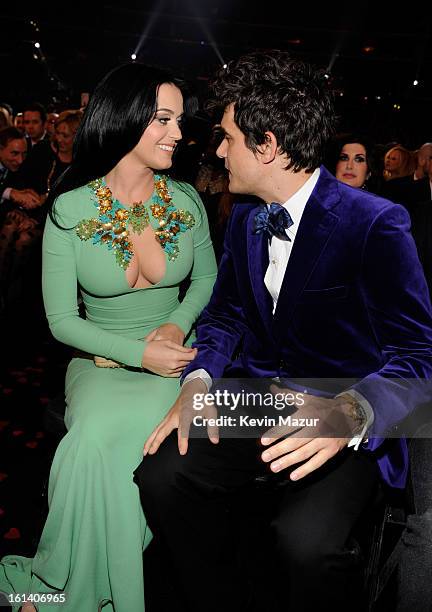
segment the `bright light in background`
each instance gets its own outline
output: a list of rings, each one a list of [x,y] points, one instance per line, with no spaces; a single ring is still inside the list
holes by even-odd
[[[139,53],[149,35],[150,32],[154,24],[157,20],[161,13],[164,4],[164,0],[159,0],[159,4],[152,12],[144,28],[134,52],[135,58],[132,57],[132,59],[136,59],[136,57]]]
[[[204,34],[207,40],[207,44],[211,46],[219,60],[223,68],[226,69],[226,65],[225,61],[220,52],[215,39],[206,22],[197,12],[192,5],[192,3],[190,3],[191,12],[193,13],[195,18],[201,27]],[[202,45],[206,41],[201,40],[200,44]]]
[[[223,69],[227,69],[228,65],[226,63],[224,64],[223,65]]]
[[[419,83],[419,82],[416,78],[413,82],[413,86],[417,86]]]
[[[34,45],[37,49],[39,49],[41,45],[40,44],[39,42],[35,42]]]
[[[136,60],[137,56],[135,53],[132,53],[131,55],[131,59],[134,60]]]

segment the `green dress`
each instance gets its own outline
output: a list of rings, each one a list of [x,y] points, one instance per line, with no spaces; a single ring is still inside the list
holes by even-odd
[[[66,593],[66,603],[55,605],[35,604],[38,610],[57,612],[96,612],[102,604],[104,611],[137,612],[144,609],[142,551],[152,538],[140,505],[139,491],[133,480],[133,472],[141,462],[144,442],[175,401],[179,390],[179,379],[167,378],[133,369],[140,367],[145,344],[142,339],[153,329],[166,322],[176,323],[186,334],[210,298],[216,274],[216,266],[204,208],[196,192],[188,185],[169,182],[173,206],[193,214],[194,226],[177,234],[178,253],[176,258],[166,256],[166,274],[160,282],[145,289],[131,289],[109,243],[80,239],[75,228],[82,219],[96,218],[98,214],[91,187],[85,186],[66,193],[58,198],[56,206],[58,222],[68,230],[60,230],[48,219],[45,230],[43,248],[43,286],[46,311],[52,333],[60,341],[83,351],[115,360],[133,368],[104,369],[96,367],[90,359],[74,358],[69,365],[66,377],[66,424],[68,431],[58,447],[51,469],[48,494],[49,513],[35,557],[31,559],[14,556],[4,557],[0,565],[0,591],[8,593]],[[179,303],[179,283],[190,274],[191,283],[184,299]],[[78,316],[77,283],[85,306],[86,320]],[[150,200],[145,203],[152,228],[157,231],[160,222],[150,212]]]

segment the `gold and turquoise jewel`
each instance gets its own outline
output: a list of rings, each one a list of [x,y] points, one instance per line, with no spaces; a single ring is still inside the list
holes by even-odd
[[[129,224],[135,233],[140,234],[149,223],[149,214],[145,205],[141,202],[135,203],[128,210],[117,200],[113,200],[111,190],[104,183],[103,179],[97,179],[89,183],[89,187],[93,190],[95,203],[99,211],[99,217],[80,221],[76,228],[77,234],[81,240],[93,239],[93,244],[106,244],[110,250],[114,250],[117,262],[125,270],[133,256],[132,244],[129,239]],[[155,236],[171,261],[175,260],[179,253],[178,242],[178,234],[186,231],[194,226],[195,220],[190,212],[176,209],[171,202],[172,198],[168,185],[168,180],[166,176],[155,175],[155,190],[150,208],[153,217],[158,223],[159,228],[155,230]]]

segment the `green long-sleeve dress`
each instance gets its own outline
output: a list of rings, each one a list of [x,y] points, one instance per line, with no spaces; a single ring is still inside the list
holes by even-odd
[[[145,345],[142,339],[153,329],[166,322],[176,323],[186,334],[210,297],[216,273],[216,267],[204,208],[193,188],[168,181],[173,205],[190,224],[182,225],[171,244],[163,244],[166,255],[166,274],[160,282],[145,289],[133,289],[127,284],[124,267],[124,242],[115,247],[109,237],[101,240],[102,213],[91,184],[63,194],[56,202],[57,220],[66,230],[59,229],[48,218],[43,243],[43,286],[46,311],[52,333],[59,341],[91,354],[109,358],[132,368],[97,368],[90,359],[73,358],[68,368],[66,378],[66,423],[68,431],[58,447],[51,470],[49,485],[49,513],[35,557],[31,559],[14,556],[5,557],[0,564],[0,591],[20,593],[66,593],[66,603],[46,606],[38,603],[37,609],[55,612],[96,612],[105,601],[104,611],[137,612],[144,609],[142,551],[151,538],[140,504],[138,488],[133,481],[133,472],[141,461],[144,441],[167,412],[178,395],[180,380],[138,371]],[[151,213],[154,196],[141,208],[155,231],[161,229],[160,216]],[[191,283],[184,299],[179,303],[179,283],[190,274]],[[77,303],[77,283],[85,305],[86,319],[79,318]],[[116,209],[126,210],[119,202],[115,201]]]

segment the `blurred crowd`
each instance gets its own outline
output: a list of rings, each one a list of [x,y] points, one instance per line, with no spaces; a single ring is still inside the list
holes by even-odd
[[[5,322],[22,315],[23,308],[27,308],[29,299],[40,303],[40,247],[47,210],[46,202],[50,189],[72,161],[74,139],[85,109],[47,110],[39,103],[30,104],[17,113],[5,102],[0,107],[0,321]],[[431,227],[432,142],[418,143],[418,148],[413,151],[396,142],[384,144],[374,143],[360,134],[338,134],[329,147],[325,165],[341,181],[355,188],[364,189],[405,206],[411,215],[413,231],[429,285],[432,286]],[[223,161],[216,156],[216,150],[222,138],[221,130],[206,114],[199,114],[185,126],[182,140],[178,147],[172,173],[175,178],[192,183],[200,194],[206,207],[217,258],[221,257],[225,224],[233,204],[239,197],[229,193],[227,173]]]

